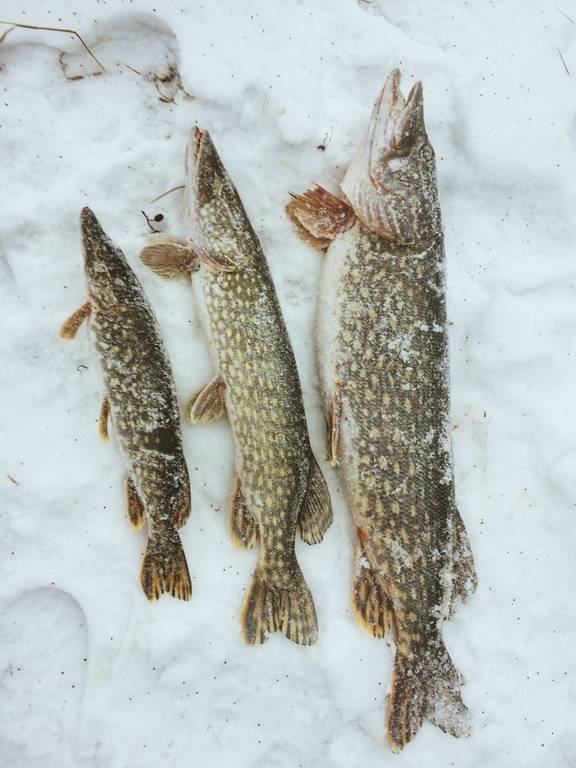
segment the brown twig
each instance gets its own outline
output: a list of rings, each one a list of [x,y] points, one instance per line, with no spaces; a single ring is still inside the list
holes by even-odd
[[[75,35],[91,57],[97,64],[100,68],[102,73],[106,71],[104,66],[91,51],[78,32],[72,29],[66,28],[57,28],[37,25],[33,25],[13,22],[1,21],[0,19],[0,23],[14,27],[42,31],[49,31],[65,33]]]
[[[11,474],[7,473],[6,474],[7,477],[14,485],[19,486],[19,484],[18,482]]]
[[[14,26],[10,26],[6,31],[0,38],[0,44],[4,41],[7,36],[13,31],[15,27]]]
[[[174,96],[168,96],[162,92],[158,83],[163,82],[157,78],[154,81],[155,88],[160,95],[160,101],[164,103],[170,103],[175,104]]]
[[[125,66],[133,72],[142,77],[144,75],[136,69],[127,64],[123,65]]]
[[[561,49],[557,49],[559,55],[561,59],[565,69],[567,75],[570,75],[570,72],[567,66],[563,56],[560,50]]]
[[[573,19],[561,9],[556,6],[556,10],[560,13],[572,23],[574,24],[575,23],[574,19]]]
[[[150,203],[152,203],[156,202],[174,191],[185,188],[185,185],[179,185],[172,188],[150,201]]]

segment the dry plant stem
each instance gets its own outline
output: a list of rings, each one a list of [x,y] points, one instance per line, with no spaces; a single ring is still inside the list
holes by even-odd
[[[143,75],[141,72],[127,64],[124,65],[124,66],[133,72],[142,77]]]
[[[565,72],[566,70],[567,75],[570,75],[570,72],[568,68],[565,60],[559,48],[558,51],[558,53],[564,66]]]
[[[67,28],[57,28],[44,26],[2,21],[0,19],[0,24],[5,24],[14,27],[43,31],[49,31],[65,33],[75,35],[90,56],[100,68],[102,73],[106,71],[103,65],[92,52],[77,31]]]
[[[172,188],[158,196],[149,202],[152,203],[156,202],[159,200],[177,190],[186,188],[185,187],[185,185],[179,185]]]
[[[2,36],[0,36],[0,44],[4,41],[9,34],[13,31],[15,27],[14,26],[10,26]]]

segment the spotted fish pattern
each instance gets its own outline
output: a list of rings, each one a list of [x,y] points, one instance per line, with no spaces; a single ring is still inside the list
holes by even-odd
[[[344,200],[317,189],[293,198],[286,211],[308,243],[327,251],[319,293],[318,336],[320,371],[329,423],[329,452],[341,475],[357,534],[355,577],[352,593],[353,612],[362,626],[378,638],[390,631],[395,636],[396,660],[387,709],[387,734],[393,748],[398,751],[414,736],[425,717],[456,736],[467,732],[466,710],[460,694],[461,677],[451,661],[440,634],[441,624],[459,600],[467,599],[477,582],[468,538],[456,506],[450,440],[449,389],[443,241],[436,185],[434,154],[424,128],[421,84],[417,83],[405,100],[400,91],[398,70],[389,77],[375,107],[366,142],[350,166],[342,184]]]
[[[171,369],[157,322],[141,285],[122,252],[111,243],[91,210],[85,207],[81,215],[81,223],[89,301],[65,323],[60,334],[65,339],[73,338],[82,322],[88,318],[103,376],[105,395],[100,420],[100,434],[107,440],[107,422],[111,419],[117,443],[127,466],[126,493],[129,520],[136,529],[147,523],[147,543],[141,571],[142,588],[149,600],[156,600],[164,591],[187,601],[191,595],[191,583],[187,564],[177,529],[185,524],[190,512],[190,485],[187,467],[182,448],[179,411]]]
[[[312,597],[295,555],[295,536],[297,529],[306,543],[319,543],[333,518],[326,484],[311,449],[296,363],[266,259],[237,192],[207,132],[195,128],[188,147],[185,214],[190,240],[177,246],[171,238],[155,242],[141,253],[144,262],[160,274],[196,272],[193,281],[217,366],[217,376],[190,400],[191,420],[207,422],[226,413],[235,439],[236,476],[230,496],[228,528],[236,545],[247,548],[259,543],[260,557],[242,609],[241,626],[246,642],[260,644],[276,629],[298,644],[312,644],[317,639],[317,619]],[[189,248],[188,267],[181,265],[187,260],[177,248]]]

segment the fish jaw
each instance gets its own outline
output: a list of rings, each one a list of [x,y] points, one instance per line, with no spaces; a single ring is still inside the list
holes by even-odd
[[[340,186],[359,219],[372,231],[386,239],[402,244],[408,244],[430,240],[438,232],[440,224],[434,153],[427,136],[424,122],[422,85],[419,81],[414,85],[405,100],[400,89],[400,72],[396,68],[389,75],[374,106],[367,134],[357,154],[351,163]]]
[[[84,263],[87,282],[89,299],[93,307],[102,310],[110,309],[119,305],[138,303],[140,294],[138,282],[129,267],[122,251],[115,247],[102,228],[97,218],[90,208],[86,207],[82,210],[80,219],[84,254]]]
[[[254,237],[251,226],[237,191],[222,162],[208,132],[195,126],[189,140],[186,155],[186,186],[184,206],[189,238],[195,251],[205,263],[218,270],[233,271],[247,265],[249,239]]]

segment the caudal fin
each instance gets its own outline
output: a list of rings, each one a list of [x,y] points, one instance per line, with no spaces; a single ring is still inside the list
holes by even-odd
[[[245,641],[250,644],[261,644],[266,640],[268,634],[279,630],[289,639],[298,644],[311,645],[317,641],[317,619],[312,596],[298,565],[294,563],[292,576],[287,585],[282,586],[273,580],[271,570],[259,564],[254,572],[241,614],[241,626]]]
[[[166,531],[152,532],[148,540],[141,570],[141,584],[144,592],[149,600],[154,601],[160,598],[163,593],[167,592],[178,599],[189,600],[192,592],[192,587],[186,559],[179,536],[175,529],[171,528]]]
[[[388,699],[386,718],[388,739],[394,751],[400,751],[415,735],[421,726],[424,719],[428,719],[444,731],[456,737],[467,735],[469,731],[467,709],[462,699],[460,689],[463,679],[456,669],[441,638],[437,636],[433,641],[417,648],[411,656],[407,656],[397,651],[390,693]]]

